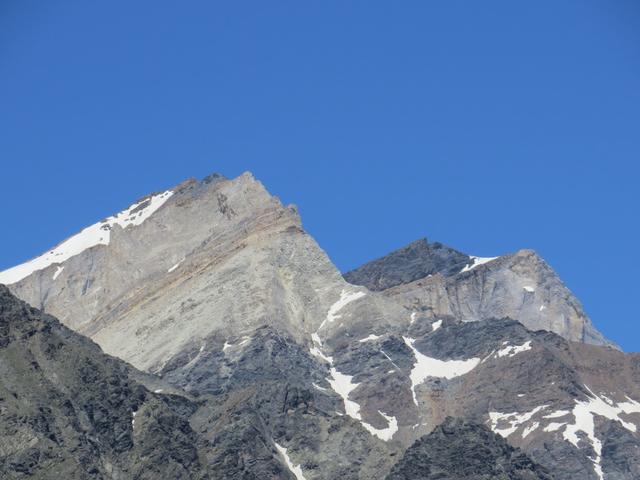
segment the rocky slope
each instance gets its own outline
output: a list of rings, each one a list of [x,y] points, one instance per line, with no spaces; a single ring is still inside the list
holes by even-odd
[[[482,425],[470,423],[449,417],[445,421],[430,433],[417,441],[406,451],[403,457],[394,467],[386,480],[441,480],[445,478],[449,480],[552,480],[552,476],[544,468],[530,460],[524,453],[512,447],[503,439]]]
[[[456,275],[474,262],[473,258],[440,243],[430,243],[425,239],[420,239],[381,258],[372,261],[345,274],[344,278],[350,283],[357,285],[362,285],[373,291],[382,291],[399,285],[403,285],[436,274],[441,274],[446,277]]]
[[[105,355],[96,344],[61,325],[54,317],[42,313],[15,298],[4,286],[0,286],[0,364],[2,368],[0,383],[0,474],[1,478],[72,479],[238,479],[255,478],[288,479],[296,477],[289,465],[291,451],[314,449],[316,458],[307,456],[322,473],[317,478],[358,478],[359,472],[369,472],[367,478],[373,478],[373,471],[388,470],[393,460],[392,452],[350,419],[328,414],[322,409],[334,406],[329,402],[316,402],[310,391],[290,383],[269,380],[241,382],[228,393],[215,396],[201,395],[190,397],[156,377],[143,374],[120,360]],[[288,345],[270,345],[273,351]]]
[[[215,175],[202,181],[188,181],[168,191],[146,197],[123,212],[84,230],[39,258],[0,274],[17,296],[57,316],[70,328],[90,337],[107,352],[163,379],[153,380],[185,393],[198,408],[188,415],[190,427],[203,441],[201,457],[213,478],[384,479],[406,449],[451,416],[482,424],[560,479],[636,479],[640,442],[639,357],[610,348],[585,315],[580,305],[544,261],[528,250],[491,260],[470,257],[443,246],[422,241],[345,277],[365,287],[348,283],[303,228],[295,208],[284,206],[248,173],[231,181]]]
[[[451,316],[463,321],[476,321],[491,318],[509,317],[519,321],[532,330],[542,329],[552,331],[570,340],[600,345],[615,346],[598,332],[584,312],[580,303],[545,261],[531,250],[522,250],[517,253],[493,258],[470,257],[440,244],[429,244],[422,239],[343,275],[350,283],[384,291],[385,295],[395,300],[409,309],[422,312],[432,317]]]
[[[0,364],[2,371],[0,382],[0,474],[1,478],[73,479],[106,478],[156,478],[159,472],[176,479],[203,479],[207,469],[202,464],[195,434],[181,411],[196,410],[195,405],[184,398],[176,400],[152,393],[136,380],[131,369],[124,362],[105,356],[94,343],[62,326],[52,317],[44,315],[14,298],[5,287],[0,285]]]

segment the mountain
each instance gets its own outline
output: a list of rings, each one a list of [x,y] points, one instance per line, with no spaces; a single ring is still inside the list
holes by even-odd
[[[438,243],[430,244],[424,238],[345,274],[344,278],[352,284],[363,285],[372,290],[381,291],[409,309],[416,310],[435,318],[441,316],[452,316],[463,321],[475,321],[490,318],[510,317],[516,319],[532,330],[543,329],[552,331],[570,340],[600,345],[616,346],[596,330],[579,302],[545,261],[531,250],[522,250],[513,254],[490,258],[468,256]]]
[[[159,472],[176,479],[201,479],[206,471],[200,460],[196,434],[190,427],[185,413],[196,409],[196,405],[184,398],[176,399],[152,393],[138,381],[132,369],[122,361],[104,355],[94,343],[62,326],[56,319],[40,312],[15,299],[4,286],[0,286],[0,364],[2,368],[0,383],[0,473],[3,478],[34,478],[39,479],[84,478],[156,478]]]
[[[382,479],[392,472],[412,445],[452,416],[482,426],[558,478],[570,480],[638,478],[640,438],[640,357],[617,350],[598,332],[552,269],[530,250],[491,259],[468,256],[442,245],[423,240],[343,276],[304,229],[295,206],[285,206],[248,173],[231,180],[215,174],[201,181],[189,180],[171,189],[144,197],[123,211],[89,227],[34,260],[0,273],[0,278],[16,296],[60,319],[66,326],[96,342],[108,354],[129,363],[140,378],[191,402],[188,423],[203,444],[200,456],[211,478]]]
[[[410,283],[435,274],[440,274],[446,277],[455,275],[474,263],[474,258],[439,243],[430,243],[425,239],[420,239],[381,258],[371,261],[343,275],[350,284],[366,286],[370,291],[382,291],[396,286]]]
[[[448,417],[445,421],[429,434],[416,441],[405,453],[403,457],[393,468],[391,473],[387,476],[387,480],[434,480],[446,478],[452,480],[552,480],[551,475],[542,467],[531,461],[525,454],[509,445],[504,439],[483,426]]]
[[[291,385],[267,382],[237,389],[230,395],[192,397],[157,377],[139,372],[124,362],[105,354],[93,342],[61,325],[54,317],[42,313],[16,298],[0,284],[0,363],[3,373],[0,382],[0,474],[1,478],[72,479],[239,479],[256,478],[288,479],[296,477],[290,469],[285,429],[290,436],[294,429],[286,426],[293,424],[299,440],[304,445],[306,430],[330,429],[334,437],[349,443],[341,449],[315,441],[331,459],[342,458],[342,465],[327,466],[328,477],[348,474],[356,468],[382,467],[389,455],[369,443],[370,436],[354,430],[352,423],[337,416],[330,418],[315,406],[311,394]],[[358,458],[371,453],[382,455],[382,459],[368,458],[369,467],[357,463]]]

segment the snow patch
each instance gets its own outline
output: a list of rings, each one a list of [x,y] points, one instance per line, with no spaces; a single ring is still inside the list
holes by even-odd
[[[361,291],[351,292],[346,291],[344,288],[341,292],[340,297],[329,309],[326,318],[322,323],[319,328],[320,329],[327,323],[332,323],[336,320],[342,316],[338,314],[345,306],[354,301],[366,295],[366,293]]]
[[[360,412],[360,405],[348,398],[350,394],[359,384],[352,382],[353,377],[340,372],[332,366],[330,370],[331,378],[326,378],[334,391],[342,397],[346,414],[352,418],[358,420],[368,432],[384,441],[389,441],[398,430],[398,425],[397,420],[394,416],[389,416],[380,411],[378,411],[387,421],[388,427],[383,429],[378,429],[363,421]]]
[[[429,357],[421,353],[414,347],[415,339],[407,337],[403,337],[404,341],[412,350],[416,361],[410,374],[412,394],[414,403],[418,406],[415,390],[417,386],[421,384],[429,377],[445,378],[449,379],[463,375],[474,369],[480,362],[480,358],[472,358],[465,360],[454,360],[444,361]]]
[[[535,288],[530,286],[524,286],[523,289],[528,292],[531,293],[535,292]]]
[[[352,382],[353,377],[340,372],[334,367],[330,368],[331,377],[327,379],[333,390],[343,399],[345,411],[350,417],[361,420],[359,412],[360,406],[355,402],[348,399],[349,395],[359,384]]]
[[[571,412],[567,410],[559,410],[544,416],[545,419],[550,419],[559,418],[570,414]]]
[[[380,336],[372,334],[367,337],[360,340],[359,339],[359,343],[369,342],[370,341],[374,341],[382,337]]]
[[[185,259],[181,260],[167,270],[167,273],[170,273],[177,269],[180,264],[184,261],[184,260]]]
[[[171,190],[152,196],[132,205],[127,209],[102,221],[92,225],[66,240],[48,252],[27,262],[11,268],[0,273],[0,283],[9,285],[17,282],[27,277],[36,271],[42,270],[53,264],[60,264],[90,248],[99,245],[108,245],[110,241],[110,232],[113,226],[118,225],[125,228],[131,225],[136,226],[140,225],[157,210],[174,194]],[[147,206],[141,206],[148,202]]]
[[[62,266],[58,265],[56,271],[55,271],[53,276],[52,279],[53,280],[55,281],[60,274],[61,274],[64,269],[64,266]]]
[[[379,351],[390,361],[390,362],[394,367],[400,371],[402,371],[398,365],[396,364],[395,363],[387,353],[382,350]]]
[[[546,432],[553,432],[558,430],[563,427],[567,423],[559,423],[554,422],[550,423],[545,427],[543,431]]]
[[[530,340],[521,345],[510,345],[503,348],[499,350],[495,353],[494,358],[508,357],[512,357],[518,354],[531,349],[531,342]]]
[[[533,422],[533,424],[527,427],[523,430],[522,436],[523,440],[525,438],[531,433],[536,430],[539,426],[539,422]]]
[[[232,348],[239,347],[247,343],[251,340],[251,337],[245,336],[239,343],[235,344],[229,344],[226,340],[223,346],[223,352],[225,352],[229,349]],[[200,352],[202,352],[203,347],[202,346]]]
[[[437,330],[442,327],[443,320],[439,320],[435,322],[431,325],[432,327],[432,332],[436,331]]]
[[[287,449],[275,442],[274,441],[276,448],[285,461],[286,464],[291,473],[295,476],[296,480],[306,480],[304,476],[300,465],[294,465],[288,455]]]
[[[466,265],[465,266],[459,273],[463,273],[471,270],[480,265],[487,263],[496,259],[500,257],[484,257],[470,256],[471,262]]]
[[[604,479],[601,463],[602,453],[602,443],[595,435],[595,427],[594,416],[598,415],[613,421],[617,421],[625,428],[630,431],[635,433],[637,429],[636,425],[623,420],[620,416],[620,414],[640,413],[640,403],[637,402],[627,397],[628,401],[616,404],[609,399],[610,404],[601,396],[597,396],[587,387],[591,395],[585,400],[575,400],[576,404],[572,411],[575,423],[567,425],[563,433],[563,438],[578,448],[579,441],[578,432],[584,432],[595,453],[594,457],[591,457],[596,475],[600,480]]]
[[[327,322],[331,323],[342,316],[339,314],[340,310],[353,301],[367,294],[364,292],[348,292],[343,289],[339,299],[330,307],[326,318],[322,323],[317,331],[311,334],[313,344],[310,350],[311,354],[329,363],[331,376],[326,379],[332,388],[343,400],[345,412],[349,416],[359,421],[367,431],[381,439],[388,442],[398,430],[397,418],[389,416],[380,411],[379,412],[387,421],[388,427],[383,429],[378,429],[363,421],[360,412],[360,405],[349,399],[349,395],[359,385],[352,382],[353,376],[347,375],[340,372],[333,366],[333,357],[326,355],[323,351],[323,344],[318,332]],[[362,339],[358,342],[365,342],[375,340],[381,337],[374,335],[370,335],[364,339]],[[312,384],[317,388],[323,390],[322,387]]]
[[[322,350],[314,345],[314,346],[310,348],[310,354],[314,356],[321,359],[326,362],[330,364],[334,363],[333,362],[333,358],[329,356],[326,356],[322,351]]]
[[[498,434],[505,438],[509,437],[512,434],[523,424],[529,421],[535,415],[539,412],[547,408],[547,405],[543,405],[534,408],[534,409],[528,412],[520,413],[516,412],[508,413],[503,413],[495,411],[489,413],[491,424],[491,428],[493,432]],[[523,439],[534,430],[539,426],[538,422],[534,422],[534,424],[524,429],[523,434]],[[508,425],[501,428],[497,427],[500,423]]]

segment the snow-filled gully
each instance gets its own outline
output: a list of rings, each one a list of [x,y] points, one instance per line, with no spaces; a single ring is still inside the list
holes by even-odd
[[[350,393],[357,388],[359,384],[352,381],[353,377],[340,372],[333,366],[333,358],[324,353],[322,342],[318,333],[326,324],[332,323],[341,316],[339,313],[346,305],[366,295],[366,293],[361,291],[351,292],[342,289],[340,297],[329,309],[326,317],[320,326],[318,330],[311,335],[313,344],[310,350],[311,354],[331,365],[329,370],[331,375],[327,380],[331,387],[343,400],[345,413],[352,418],[359,421],[366,430],[373,435],[385,441],[389,441],[398,430],[398,423],[395,417],[386,415],[383,411],[377,412],[386,419],[388,426],[383,429],[377,429],[363,420],[360,412],[361,408],[357,402],[349,399]],[[370,341],[375,338],[367,337],[364,341]]]
[[[595,416],[600,416],[612,421],[617,421],[626,429],[635,433],[637,429],[637,425],[621,418],[620,414],[640,413],[640,403],[628,397],[626,401],[616,403],[604,395],[596,395],[587,387],[589,394],[586,399],[582,400],[575,399],[575,404],[572,410],[556,410],[543,415],[539,413],[549,409],[547,405],[539,406],[528,412],[520,413],[515,412],[511,413],[489,412],[489,420],[493,431],[506,438],[516,432],[520,426],[524,427],[521,434],[523,439],[540,427],[542,423],[548,422],[543,431],[547,433],[556,432],[562,432],[563,439],[580,449],[581,437],[578,433],[583,432],[582,441],[586,440],[590,445],[594,453],[590,458],[593,464],[594,471],[600,480],[604,480],[604,475],[601,464],[602,458],[602,443],[595,433]]]

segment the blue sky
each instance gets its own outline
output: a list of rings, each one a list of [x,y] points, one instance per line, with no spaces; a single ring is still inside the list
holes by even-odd
[[[0,5],[0,201],[4,207],[0,252],[0,269],[25,261],[86,225],[122,209],[143,194],[169,187],[188,177],[201,177],[216,171],[231,177],[249,170],[286,203],[298,204],[305,226],[343,271],[423,236],[480,256],[494,256],[527,247],[541,253],[582,301],[598,328],[627,350],[639,351],[637,250],[639,245],[640,61],[640,5],[637,1],[437,2],[420,1],[226,2],[113,1],[109,2],[4,0]]]

